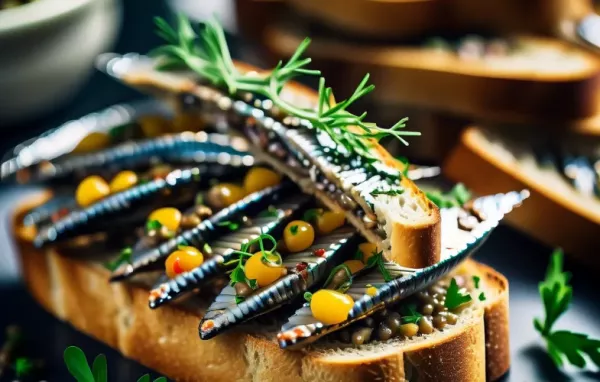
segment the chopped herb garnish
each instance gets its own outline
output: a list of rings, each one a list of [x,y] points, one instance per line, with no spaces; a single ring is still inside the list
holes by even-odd
[[[267,210],[265,210],[258,214],[258,217],[275,217],[279,216],[279,211],[276,207],[272,206],[269,206]]]
[[[158,220],[148,220],[146,224],[146,232],[154,231],[157,230],[161,229],[162,225]]]
[[[366,267],[369,268],[373,267],[377,267],[381,273],[385,281],[388,282],[392,280],[393,278],[389,272],[385,267],[383,256],[383,251],[378,252],[374,251],[372,256],[368,259]]]
[[[254,290],[258,288],[258,284],[256,279],[249,279],[248,282],[249,287]]]
[[[303,220],[309,222],[316,220],[317,218],[323,214],[323,210],[321,209],[313,208],[315,209],[310,209],[306,211],[303,215]]]
[[[486,296],[485,296],[484,292],[481,292],[478,297],[479,301],[484,301],[486,300]]]
[[[380,190],[375,190],[370,193],[371,196],[385,195],[392,196],[399,195],[403,194],[404,190],[403,189],[399,189],[397,190],[386,190],[388,191]]]
[[[131,263],[131,258],[133,251],[131,247],[125,247],[121,252],[117,258],[111,261],[105,263],[104,265],[109,271],[113,272],[120,266],[125,263]]]
[[[224,222],[217,223],[217,226],[227,227],[229,230],[234,231],[238,229],[240,227],[240,223],[236,222],[228,221],[222,221]]]
[[[476,276],[474,276],[472,277],[474,284],[475,288],[478,289],[479,289],[480,277]]]
[[[564,330],[554,331],[553,327],[559,317],[567,311],[572,298],[572,287],[568,283],[572,274],[563,271],[563,253],[561,249],[555,249],[552,255],[544,281],[539,284],[539,291],[545,310],[545,317],[544,322],[538,318],[534,318],[534,327],[542,336],[546,342],[548,353],[558,368],[562,367],[565,359],[574,366],[581,368],[586,366],[586,356],[598,367],[600,367],[600,340],[591,338],[585,334]]]
[[[419,321],[423,316],[423,315],[419,313],[416,309],[416,305],[412,304],[409,305],[404,307],[403,306],[401,321],[405,324],[410,323],[417,324]]]
[[[294,225],[290,227],[290,231],[292,235],[296,235],[298,231],[299,228],[298,225]]]
[[[453,277],[447,290],[446,299],[444,304],[449,310],[453,310],[457,308],[463,304],[468,302],[472,300],[471,294],[461,292],[455,279]]]
[[[233,286],[238,282],[246,282],[246,276],[244,272],[244,266],[242,262],[242,258],[240,258],[236,267],[231,273],[230,276],[230,285]]]
[[[260,76],[242,73],[237,70],[232,60],[222,27],[216,20],[208,20],[199,36],[185,16],[179,15],[177,29],[172,28],[163,18],[156,18],[157,32],[167,43],[150,53],[160,57],[157,70],[170,70],[176,67],[190,69],[219,88],[227,90],[231,95],[246,92],[269,99],[284,113],[310,122],[314,128],[329,135],[337,145],[364,158],[368,162],[377,161],[378,157],[371,152],[372,143],[370,139],[377,141],[391,135],[407,146],[404,136],[419,136],[420,132],[404,131],[407,118],[402,119],[390,128],[380,128],[377,124],[364,121],[366,113],[355,115],[348,110],[356,101],[374,90],[374,85],[368,85],[369,75],[365,76],[351,96],[335,105],[331,103],[333,99],[333,90],[325,85],[325,78],[320,78],[318,90],[318,105],[314,110],[297,107],[281,97],[280,93],[285,84],[290,80],[301,75],[321,75],[320,71],[306,68],[312,59],[301,57],[310,44],[310,39],[305,39],[298,47],[287,63],[280,62],[268,74]]]
[[[34,367],[34,365],[32,361],[28,358],[24,357],[20,357],[15,360],[14,368],[17,377],[20,378],[30,375]]]
[[[457,183],[448,193],[444,193],[440,191],[436,190],[425,191],[426,196],[435,204],[440,208],[446,208],[459,207],[463,205],[473,197],[466,187],[461,183]]]
[[[364,254],[359,250],[357,250],[354,255],[353,258],[354,260],[358,260],[362,262],[364,258]]]
[[[236,294],[235,298],[235,302],[236,304],[240,304],[241,302],[245,301],[245,297],[241,296],[237,296]]]

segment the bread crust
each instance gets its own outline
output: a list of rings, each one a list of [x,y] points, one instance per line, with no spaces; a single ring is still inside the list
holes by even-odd
[[[600,249],[598,238],[600,234],[600,217],[589,210],[584,203],[564,196],[550,186],[533,180],[524,173],[513,163],[506,163],[487,149],[478,137],[478,130],[475,126],[465,130],[458,145],[449,155],[442,168],[445,175],[451,180],[463,182],[476,193],[483,194],[508,191],[518,189],[527,189],[531,192],[526,204],[506,217],[505,221],[550,246],[559,246],[585,264],[596,267],[600,266],[600,259],[595,255]],[[538,211],[545,211],[542,216]]]
[[[109,272],[97,265],[62,255],[51,249],[45,250],[35,249],[28,238],[15,235],[25,281],[34,298],[48,311],[87,334],[113,347],[124,355],[179,381],[347,381],[371,380],[376,377],[386,381],[402,381],[418,372],[420,381],[439,380],[439,376],[452,376],[455,382],[472,381],[493,380],[507,372],[509,364],[504,355],[508,353],[508,285],[504,277],[491,269],[470,260],[463,264],[470,274],[477,274],[499,293],[491,298],[484,311],[474,314],[470,324],[439,333],[419,344],[398,347],[372,356],[351,358],[346,362],[335,361],[321,351],[289,351],[280,349],[275,341],[254,335],[233,331],[204,342],[198,338],[197,327],[202,312],[182,309],[176,306],[166,306],[154,311],[148,308],[148,291],[130,284],[110,284],[108,280]],[[27,202],[18,209],[13,222],[15,232],[19,231],[21,218],[26,210],[42,202],[43,198]]]
[[[537,45],[571,51],[586,63],[581,69],[569,72],[524,70],[504,70],[479,62],[466,62],[454,56],[414,47],[390,46],[368,46],[315,36],[307,51],[317,67],[321,68],[334,88],[345,94],[351,94],[366,72],[378,89],[371,96],[374,102],[398,104],[466,116],[472,119],[511,123],[568,123],[600,114],[600,94],[597,90],[600,83],[600,60],[590,52],[558,40],[522,36],[519,40]],[[295,46],[301,42],[303,34],[294,32],[293,28],[271,24],[265,28],[264,43],[277,59],[291,54]],[[519,102],[514,103],[514,94],[524,95]]]

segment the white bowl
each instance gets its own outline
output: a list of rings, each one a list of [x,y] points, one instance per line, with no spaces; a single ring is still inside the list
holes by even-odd
[[[80,89],[92,72],[95,58],[100,53],[109,49],[116,39],[121,20],[121,5],[119,0],[36,0],[34,2],[0,11],[0,126],[34,118],[59,106],[70,99]]]

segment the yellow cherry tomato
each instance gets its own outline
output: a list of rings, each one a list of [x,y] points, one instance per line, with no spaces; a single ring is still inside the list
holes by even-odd
[[[202,129],[204,125],[202,118],[198,114],[188,113],[182,113],[175,116],[172,122],[172,128],[175,132],[194,131],[198,131]]]
[[[335,291],[326,289],[322,289],[313,294],[310,303],[311,312],[316,319],[327,325],[332,325],[342,322],[347,319],[348,315],[354,304],[354,302],[351,296]]]
[[[364,242],[366,243],[363,243],[358,246],[358,250],[363,254],[363,263],[367,265],[369,258],[370,258],[375,254],[381,251],[380,250],[375,244],[368,242]]]
[[[169,278],[173,278],[181,273],[188,272],[196,268],[202,264],[204,260],[203,255],[197,248],[189,246],[184,246],[175,251],[170,254],[165,263],[165,267],[166,273]]]
[[[243,185],[245,190],[247,194],[253,193],[276,185],[280,183],[282,178],[279,174],[269,169],[258,167],[254,167],[248,171],[244,179]]]
[[[360,261],[358,260],[348,260],[343,263],[343,264],[347,265],[349,269],[352,274],[355,274],[364,268],[365,265]]]
[[[271,284],[286,274],[286,269],[282,266],[272,266],[262,261],[263,256],[262,252],[257,252],[247,260],[244,267],[246,277],[250,280],[256,280],[258,286],[263,287]]]
[[[343,212],[327,211],[323,213],[316,216],[316,225],[317,231],[321,234],[327,234],[344,225],[345,221],[345,215]]]
[[[76,190],[76,200],[79,205],[83,207],[86,207],[102,199],[110,194],[110,188],[106,181],[100,177],[94,175],[86,178],[79,184]]]
[[[138,122],[141,130],[144,135],[149,138],[157,137],[165,134],[169,132],[169,122],[163,116],[157,115],[148,115],[140,118]]]
[[[107,134],[99,132],[92,132],[81,140],[73,150],[71,153],[76,154],[86,153],[103,149],[109,146],[111,142],[110,138]]]
[[[310,247],[313,243],[315,235],[313,227],[307,222],[299,220],[296,220],[291,222],[285,227],[283,236],[286,248],[291,252],[300,252]]]
[[[175,231],[179,228],[182,218],[182,213],[178,209],[170,207],[165,207],[153,211],[148,217],[148,221],[152,221],[154,220],[158,221],[161,225],[165,227],[170,231]]]
[[[207,201],[212,207],[219,208],[223,208],[227,207],[244,198],[246,194],[243,188],[234,184],[227,183],[223,183],[214,186],[210,189],[207,195]]]
[[[130,188],[135,185],[138,181],[138,177],[136,173],[132,171],[121,171],[113,178],[109,185],[111,193],[115,193],[123,191]]]

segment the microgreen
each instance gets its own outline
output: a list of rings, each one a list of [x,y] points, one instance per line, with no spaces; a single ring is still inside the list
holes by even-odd
[[[412,304],[411,304],[404,307],[403,308],[401,313],[402,313],[401,319],[402,323],[406,324],[409,323],[417,324],[422,317],[424,316],[416,310],[416,305]]]
[[[572,274],[563,271],[563,253],[561,249],[555,249],[550,260],[545,279],[539,285],[539,292],[544,306],[545,314],[544,322],[538,318],[534,318],[534,327],[541,334],[545,341],[549,355],[557,367],[562,367],[565,359],[574,366],[581,368],[585,367],[587,362],[586,355],[596,366],[600,367],[600,340],[591,338],[585,334],[564,330],[554,331],[553,327],[560,316],[566,312],[572,299],[572,288],[568,283]]]
[[[131,247],[127,247],[122,250],[117,258],[111,261],[106,262],[104,265],[109,271],[114,272],[120,266],[125,263],[130,263],[133,251]]]
[[[388,282],[392,280],[393,278],[389,272],[385,267],[383,256],[383,251],[378,252],[374,251],[372,256],[368,260],[366,266],[368,268],[377,267],[381,273],[385,281]]]
[[[395,190],[375,190],[370,193],[371,196],[386,195],[390,196],[394,196],[403,194],[404,190],[402,189],[399,189]]]
[[[466,303],[472,300],[472,298],[469,293],[464,293],[460,290],[456,281],[453,277],[447,290],[446,299],[444,304],[449,310],[453,310]]]
[[[439,191],[433,190],[425,192],[426,196],[435,204],[440,208],[444,208],[459,207],[463,205],[470,200],[472,196],[469,190],[461,183],[457,183],[449,192],[445,193]]]
[[[367,74],[350,97],[333,105],[333,89],[325,86],[325,79],[320,77],[318,91],[318,104],[315,109],[300,108],[283,99],[279,94],[286,83],[296,77],[303,75],[320,76],[320,71],[306,68],[312,59],[301,57],[310,44],[310,39],[306,38],[297,48],[295,52],[285,64],[281,60],[268,74],[260,75],[241,73],[235,66],[232,60],[222,27],[215,19],[209,20],[199,35],[185,16],[180,15],[175,29],[161,18],[156,18],[157,34],[167,42],[150,53],[159,57],[157,70],[170,70],[174,68],[188,68],[217,87],[226,90],[233,96],[246,92],[269,99],[283,112],[311,123],[314,128],[329,135],[336,144],[351,153],[355,153],[370,162],[378,159],[369,151],[372,145],[369,139],[378,140],[384,137],[391,136],[408,146],[405,136],[419,136],[420,132],[404,131],[407,118],[402,119],[389,128],[380,128],[377,124],[364,121],[367,113],[356,115],[347,110],[357,101],[374,90],[374,85],[368,85],[369,75]]]

